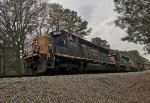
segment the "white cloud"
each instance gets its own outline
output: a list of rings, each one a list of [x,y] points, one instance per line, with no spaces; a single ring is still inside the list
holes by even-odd
[[[122,39],[126,34],[125,32],[118,27],[115,26],[114,21],[117,17],[117,15],[114,11],[114,4],[113,0],[93,0],[95,1],[87,0],[50,0],[50,2],[62,4],[64,8],[68,8],[72,10],[77,11],[78,13],[81,17],[89,22],[89,27],[92,27],[93,29],[93,30],[90,36],[87,37],[88,41],[89,40],[94,37],[99,37],[103,39],[107,40],[111,47],[111,48],[121,50],[138,50],[142,55],[144,52],[142,49],[143,46],[121,41],[121,37]],[[144,56],[147,58],[150,60],[150,56]]]

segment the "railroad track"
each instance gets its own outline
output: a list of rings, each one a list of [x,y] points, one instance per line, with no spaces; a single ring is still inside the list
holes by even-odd
[[[10,76],[0,76],[0,78],[22,78],[22,77],[37,77],[37,76],[40,76],[40,75],[10,75]],[[41,76],[43,76],[41,75]]]
[[[67,72],[69,73],[65,72],[66,73],[62,72],[52,73],[48,74],[44,74],[32,75],[16,75],[4,76],[0,76],[0,78],[17,78],[30,77],[36,77],[49,76],[53,76],[66,75],[76,75],[89,74],[102,74],[106,73],[104,74],[118,73],[128,73],[126,72],[113,72],[103,71],[99,72],[101,71],[95,72],[91,72],[88,71],[84,72],[70,72],[72,73]]]

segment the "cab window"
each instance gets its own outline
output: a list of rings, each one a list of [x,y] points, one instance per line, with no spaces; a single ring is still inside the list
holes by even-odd
[[[54,38],[56,38],[56,43],[58,46],[62,46],[65,47],[66,45],[66,39],[64,37],[60,36]]]
[[[69,34],[68,35],[68,39],[73,42],[76,42],[76,36]]]

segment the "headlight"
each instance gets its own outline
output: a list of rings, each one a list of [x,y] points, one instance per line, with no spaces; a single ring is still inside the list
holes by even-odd
[[[36,39],[35,43],[36,47],[38,45],[38,41]]]

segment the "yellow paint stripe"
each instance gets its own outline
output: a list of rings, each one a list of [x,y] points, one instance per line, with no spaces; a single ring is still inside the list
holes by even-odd
[[[23,58],[25,59],[36,56],[39,54],[30,54],[25,57]]]
[[[77,59],[84,59],[77,56],[72,56],[64,54],[56,53],[55,54],[55,55],[64,57],[68,58]]]
[[[86,60],[91,60],[95,62],[100,62],[100,60],[96,60],[87,58],[83,58],[76,56],[67,55],[65,54],[55,53],[55,55],[64,57],[69,58],[75,59]]]
[[[112,63],[108,62],[108,64],[115,65],[116,65],[116,63]]]

